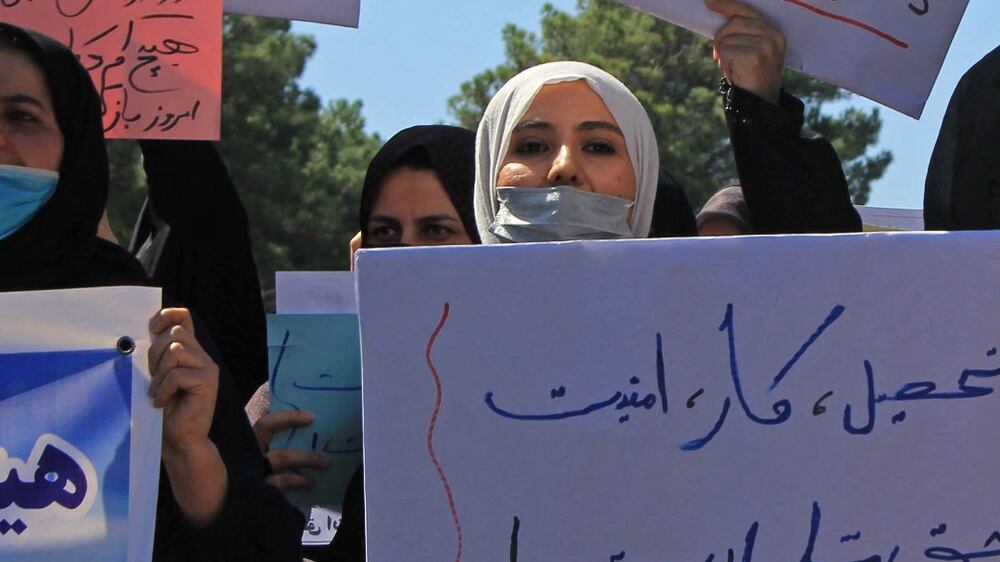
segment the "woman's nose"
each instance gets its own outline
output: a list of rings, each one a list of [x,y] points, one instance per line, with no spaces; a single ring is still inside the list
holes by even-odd
[[[566,185],[584,190],[586,186],[586,177],[583,171],[579,157],[575,150],[568,146],[562,146],[553,161],[547,178],[551,186]]]
[[[399,241],[399,245],[404,247],[420,245],[419,234],[417,228],[413,227],[414,228],[404,228]]]

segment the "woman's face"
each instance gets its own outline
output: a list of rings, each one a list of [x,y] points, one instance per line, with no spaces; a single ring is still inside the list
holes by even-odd
[[[41,69],[28,55],[9,49],[0,49],[0,164],[21,166],[55,171],[59,170],[63,154],[64,140],[56,119],[51,96]]]
[[[498,173],[497,186],[508,187],[547,187],[565,185],[592,192],[615,196],[634,201],[636,193],[636,177],[621,130],[602,100],[583,80],[545,85],[537,94],[528,110],[513,130],[508,149]]]
[[[410,245],[417,246],[472,244],[471,240],[456,210],[436,173],[431,170],[418,170],[407,166],[391,172],[385,179],[367,224],[367,237],[364,241],[365,246],[370,247]]]

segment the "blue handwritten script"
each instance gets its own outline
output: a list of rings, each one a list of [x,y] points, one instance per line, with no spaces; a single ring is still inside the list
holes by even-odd
[[[327,455],[332,467],[325,471],[308,471],[308,475],[317,481],[312,491],[291,494],[292,502],[306,510],[315,505],[340,507],[348,484],[360,464],[362,451],[360,342],[357,314],[318,314],[314,315],[271,315],[268,319],[270,369],[271,411],[305,410],[315,416],[313,425],[277,434],[271,444],[271,448],[289,448]]]
[[[849,403],[843,404],[842,429],[848,434],[861,436],[870,434],[876,427],[879,405],[898,406],[891,414],[891,425],[903,423],[907,415],[902,405],[912,402],[968,400],[992,395],[996,389],[980,383],[1000,377],[1000,368],[967,368],[958,373],[955,390],[939,389],[937,383],[930,381],[915,381],[906,383],[893,393],[881,393],[876,390],[876,372],[871,360],[862,360],[859,371],[864,374],[865,403],[859,406]],[[669,414],[667,370],[664,360],[662,333],[656,333],[655,385],[649,383],[648,390],[643,390],[643,381],[637,376],[631,376],[627,385],[606,396],[572,407],[543,412],[526,412],[501,404],[493,390],[485,392],[484,405],[496,416],[523,422],[551,422],[596,415],[606,411],[615,412],[616,423],[627,423],[635,412]],[[734,408],[746,419],[761,426],[776,426],[788,422],[793,416],[793,405],[789,399],[778,399],[771,404],[770,413],[756,412],[747,399],[737,349],[736,313],[733,304],[728,304],[719,328],[728,353],[729,382],[733,393],[722,398],[720,410],[715,422],[704,434],[685,441],[679,446],[682,451],[696,451],[705,447],[722,431]],[[767,391],[775,391],[792,374],[796,366],[838,322],[847,312],[843,305],[834,305],[775,375]],[[828,402],[834,395],[833,391],[823,392],[805,411],[805,415],[820,416],[828,412]],[[691,410],[706,391],[700,389],[685,399],[687,410]],[[550,395],[554,401],[568,395],[567,386],[561,386]],[[985,356],[994,358],[996,349],[990,349]]]
[[[900,555],[904,548],[899,544],[886,546],[883,553],[876,553],[861,559],[837,557],[836,553],[817,553],[817,545],[822,531],[823,513],[819,502],[813,501],[810,512],[808,536],[802,540],[802,553],[800,558],[781,562],[818,562],[832,560],[855,562],[904,562]],[[975,560],[1000,560],[1000,531],[992,531],[985,541],[982,548],[960,549],[939,544],[921,545],[917,547],[925,560],[955,561],[968,562]],[[761,526],[760,521],[753,521],[749,526],[745,536],[743,545],[736,547],[727,547],[719,553],[715,552],[707,553],[703,559],[707,562],[753,562]],[[509,558],[511,562],[517,562],[524,549],[519,539],[522,528],[521,518],[514,516],[510,539]],[[623,549],[602,559],[599,555],[592,558],[596,562],[606,559],[615,562],[628,560],[627,550]],[[946,532],[947,526],[943,524],[938,527],[931,529],[925,542],[940,542],[936,538]],[[838,541],[842,544],[860,540],[863,533],[859,532],[844,536]],[[757,560],[775,562],[765,555],[758,555]],[[794,542],[794,537],[786,539]],[[780,536],[788,537],[786,532]]]
[[[0,354],[0,553],[5,561],[61,559],[70,555],[89,560],[125,560],[129,506],[129,467],[131,428],[132,358],[116,349],[102,350]]]

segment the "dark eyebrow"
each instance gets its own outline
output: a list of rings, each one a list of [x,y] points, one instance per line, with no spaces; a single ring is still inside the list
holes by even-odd
[[[538,119],[527,119],[515,126],[512,133],[518,133],[524,130],[550,130],[554,128],[552,124]]]
[[[459,222],[459,219],[447,214],[437,214],[435,215],[431,215],[420,217],[417,221],[419,224],[424,225],[431,224],[444,221]]]
[[[369,222],[379,222],[392,224],[398,225],[401,223],[397,219],[389,216],[376,214],[369,215]]]
[[[577,126],[578,130],[582,131],[605,130],[615,133],[624,138],[624,136],[620,128],[616,125],[612,123],[604,121],[586,121]]]
[[[12,103],[33,105],[43,110],[47,109],[45,105],[39,100],[27,94],[13,94],[11,95],[2,97],[3,101],[7,103]]]

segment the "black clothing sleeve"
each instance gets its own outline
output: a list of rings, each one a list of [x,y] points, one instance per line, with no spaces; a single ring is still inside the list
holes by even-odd
[[[223,161],[212,143],[189,141],[140,141],[149,188],[149,198],[130,245],[132,253],[139,253],[147,242],[158,248],[157,260],[144,260],[149,277],[190,308],[203,320],[231,370],[237,397],[242,405],[267,378],[266,320],[257,268],[252,252],[248,216]],[[155,230],[158,223],[168,227]]]
[[[1000,46],[978,62],[962,77],[951,98],[931,157],[925,182],[924,217],[926,230],[975,230],[1000,228],[1000,158],[997,153],[1000,142],[1000,105],[996,101],[996,94],[1000,87]]]
[[[860,217],[852,205],[849,190],[839,157],[830,143],[823,138],[803,130],[804,104],[783,90],[779,105],[774,105],[743,89],[723,81],[721,92],[724,97],[726,117],[740,180],[755,233],[766,234],[858,232],[863,229]]]
[[[265,463],[222,358],[196,319],[196,331],[199,341],[219,366],[219,385],[216,405],[209,437],[216,446],[227,468],[229,487],[221,512],[213,524],[203,530],[188,526],[170,489],[170,483],[165,470],[161,468],[156,534],[154,544],[154,562],[221,561],[253,562],[290,561],[301,562],[301,535],[305,522],[302,514],[287,501],[281,492],[264,481]]]
[[[363,467],[359,467],[353,476],[346,490],[343,505],[341,523],[333,540],[328,546],[306,549],[306,557],[317,562],[365,562],[366,558],[365,547],[365,521]]]

